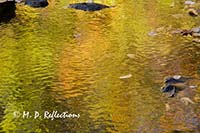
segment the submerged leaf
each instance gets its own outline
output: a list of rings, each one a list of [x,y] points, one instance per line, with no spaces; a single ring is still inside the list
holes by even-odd
[[[195,89],[199,86],[194,85],[190,85],[189,88],[191,89]]]
[[[125,79],[133,77],[132,76],[132,74],[127,74],[129,75],[120,76],[119,78],[121,79]]]
[[[169,111],[170,109],[170,108],[169,104],[165,104],[166,111]]]
[[[135,58],[135,54],[127,54],[128,57],[132,59]]]
[[[193,102],[190,98],[186,97],[182,97],[180,100],[186,105],[188,105],[190,103],[191,104],[195,104],[195,102]]]

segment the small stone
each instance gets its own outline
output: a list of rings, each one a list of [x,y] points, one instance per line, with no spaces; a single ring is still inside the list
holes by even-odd
[[[46,0],[25,0],[25,4],[30,6],[33,7],[37,8],[41,7],[45,7],[48,6],[48,1]]]

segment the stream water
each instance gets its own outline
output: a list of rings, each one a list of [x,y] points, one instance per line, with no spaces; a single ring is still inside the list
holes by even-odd
[[[121,0],[111,1],[107,0],[97,1],[108,5],[114,5],[115,7],[95,12],[86,12],[78,10],[64,8],[67,4],[79,1],[51,0],[48,7],[40,9],[33,8],[19,4],[17,5],[16,16],[9,22],[0,24],[0,132],[13,133],[99,133],[153,133],[190,132],[199,133],[200,129],[200,89],[183,91],[174,98],[169,98],[161,93],[160,89],[163,84],[163,78],[170,75],[182,75],[200,78],[200,43],[196,41],[197,39],[190,36],[182,36],[178,34],[172,34],[172,31],[179,29],[189,29],[200,25],[200,17],[190,17],[185,10],[183,1],[163,0],[131,0],[125,1]],[[67,111],[69,113],[81,116],[78,118],[56,118],[53,120],[42,115],[46,111],[51,112],[56,111],[60,113]],[[182,97],[189,97],[195,104],[185,104],[179,99]],[[199,80],[192,80],[189,84],[196,85],[200,85]],[[39,112],[42,116],[35,118],[35,112]],[[129,75],[129,78],[123,79],[119,77]],[[27,112],[33,117],[27,117]]]

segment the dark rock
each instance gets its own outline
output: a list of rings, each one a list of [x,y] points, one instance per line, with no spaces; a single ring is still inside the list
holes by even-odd
[[[7,22],[11,19],[16,16],[15,12],[16,6],[15,5],[15,1],[7,1],[0,3],[0,22]]]
[[[192,79],[194,79],[189,77],[184,77],[177,75],[178,76],[169,77],[165,79],[165,84],[173,84],[180,83],[184,83],[189,80]]]
[[[174,97],[178,92],[183,90],[187,88],[196,88],[196,86],[189,86],[187,83],[188,80],[193,79],[195,78],[188,77],[184,77],[179,75],[174,75],[176,76],[169,77],[164,80],[165,85],[166,86],[162,87],[162,92],[165,93],[169,93],[169,97]]]
[[[44,7],[48,6],[48,1],[46,0],[26,0],[25,3],[27,5],[28,5],[32,7],[39,8],[40,7]]]
[[[111,7],[106,5],[95,3],[73,3],[75,4],[71,4],[67,7],[77,9],[79,10],[90,11],[96,11],[101,10],[106,8],[110,8]]]
[[[162,88],[162,92],[165,93],[169,93],[169,97],[174,97],[178,91],[178,88],[174,87],[176,86],[170,85],[166,85],[166,86]]]
[[[171,85],[167,85],[167,86],[162,87],[162,92],[165,93],[172,91],[174,88],[175,87]]]

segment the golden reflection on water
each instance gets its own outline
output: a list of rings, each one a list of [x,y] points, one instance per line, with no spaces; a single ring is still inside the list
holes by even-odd
[[[199,90],[188,90],[180,93],[178,97],[171,99],[166,98],[160,91],[164,76],[180,74],[199,78],[200,66],[199,68],[200,60],[199,44],[191,40],[194,38],[175,35],[171,34],[171,31],[177,29],[191,28],[198,25],[199,18],[195,19],[188,17],[186,13],[182,11],[182,4],[177,2],[174,8],[170,7],[171,2],[167,1],[122,1],[120,0],[115,3],[116,7],[96,12],[85,12],[62,8],[71,2],[59,1],[51,1],[49,7],[42,9],[34,9],[23,5],[19,5],[17,11],[17,17],[7,24],[1,24],[0,43],[0,80],[1,130],[5,132],[66,132],[103,133],[111,132],[116,133],[153,132],[173,132],[177,131],[190,132],[188,131],[198,132],[200,128],[199,104],[200,94]],[[21,111],[25,110],[32,111],[37,110],[41,112],[45,110],[53,110],[74,112],[82,114],[79,119],[59,119],[54,121],[38,119],[36,120],[29,119],[23,120],[18,119],[13,121],[12,114],[15,110]],[[187,106],[179,100],[185,96],[191,98],[196,104]],[[132,78],[122,79],[118,77],[132,74]],[[178,13],[184,18],[177,19],[172,16]],[[199,85],[199,80],[195,80],[190,83],[194,85]],[[155,36],[148,35],[150,31],[156,32]],[[129,58],[127,54],[133,55],[133,58]],[[105,3],[112,5],[110,1]],[[168,107],[167,111],[165,108],[166,104]]]

